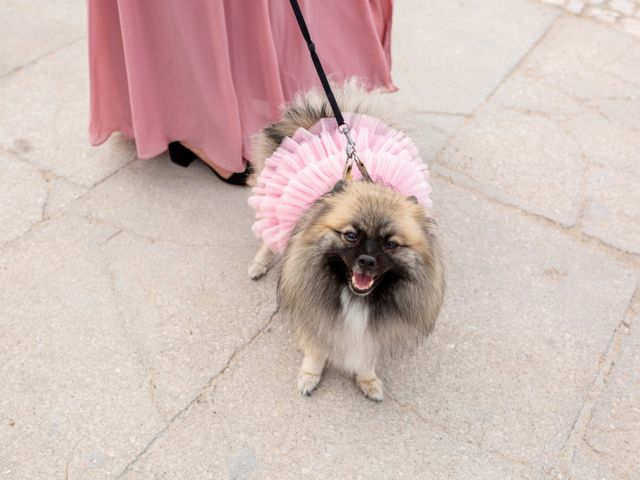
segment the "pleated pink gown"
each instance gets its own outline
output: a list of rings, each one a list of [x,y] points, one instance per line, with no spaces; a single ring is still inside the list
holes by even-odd
[[[150,158],[162,153],[171,141],[181,141],[201,149],[213,163],[229,171],[244,171],[243,157],[247,157],[250,136],[270,121],[278,117],[279,107],[298,92],[320,84],[288,0],[88,0],[91,101],[90,140],[93,145],[100,145],[116,130],[134,138],[139,158]],[[390,35],[393,0],[299,0],[325,71],[338,81],[357,75],[367,86],[394,89],[390,75]]]

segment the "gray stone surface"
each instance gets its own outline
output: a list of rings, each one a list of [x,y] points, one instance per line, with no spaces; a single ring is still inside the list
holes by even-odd
[[[640,443],[640,296],[634,306],[629,312],[628,319],[629,326],[622,326],[626,336],[614,347],[619,349],[619,356],[606,378],[605,391],[595,404],[585,431],[576,450],[571,467],[571,472],[576,478],[587,479],[614,478],[627,478],[632,479],[640,477],[640,463],[637,457],[637,448]]]
[[[10,241],[24,233],[34,224],[46,219],[66,206],[69,202],[82,195],[87,190],[47,171],[37,168],[8,154],[0,153],[0,224],[2,228],[0,232],[0,244]]]
[[[640,182],[638,156],[640,136],[640,46],[634,38],[597,25],[567,17],[560,19],[518,70],[501,86],[492,99],[456,137],[437,161],[440,172],[498,199],[568,226],[578,225],[587,233],[631,252],[640,253],[638,212],[636,194],[630,186]],[[606,179],[612,177],[620,188],[613,189]]]
[[[46,186],[41,174],[38,170],[29,165],[9,157],[8,155],[0,155],[0,193],[2,200],[0,204],[0,223],[3,227],[0,231],[0,244],[9,241],[23,233],[33,224],[41,220],[43,216],[42,210],[47,196]]]
[[[81,40],[64,49],[43,58],[28,68],[17,72],[0,82],[0,103],[3,107],[0,111],[0,148],[12,152],[36,165],[70,181],[85,187],[90,187],[133,160],[135,156],[135,150],[130,142],[117,137],[104,148],[88,149],[88,77],[86,40]]]
[[[554,9],[525,0],[512,0],[507,2],[499,0],[468,0],[460,3],[447,0],[424,1],[420,0],[406,0],[397,3],[393,26],[394,80],[401,89],[399,98],[411,110],[469,114],[474,111],[513,69],[550,26],[557,14]]]
[[[194,165],[188,169],[175,166],[165,156],[152,161],[138,161],[112,178],[109,182],[94,188],[86,198],[68,209],[94,223],[108,225],[119,233],[103,246],[113,275],[121,313],[131,335],[138,339],[139,349],[145,356],[159,409],[169,419],[185,406],[219,370],[233,350],[253,335],[274,310],[274,278],[270,277],[258,284],[247,279],[246,267],[259,245],[251,233],[252,212],[245,206],[249,191],[222,184],[203,165]]]
[[[224,366],[235,351],[257,332],[274,311],[272,279],[256,285],[246,278],[246,261],[256,248],[257,242],[234,242],[203,236],[201,244],[185,244],[152,236],[153,232],[135,232],[101,219],[97,208],[91,215],[67,214],[35,227],[16,244],[6,248],[0,258],[0,316],[4,321],[0,359],[3,397],[0,403],[0,416],[11,447],[0,452],[0,465],[11,465],[12,478],[43,478],[50,472],[68,471],[71,478],[109,478],[120,471],[178,412],[185,408]],[[213,183],[206,170],[193,169],[186,174],[195,181],[182,183],[181,188],[165,190],[164,203],[147,209],[146,213],[163,217],[171,205],[177,210],[195,185]],[[202,221],[186,207],[167,231],[192,230],[188,225]],[[20,455],[31,450],[41,452],[35,462],[21,463]],[[206,196],[214,189],[200,189],[200,204],[211,202]],[[246,226],[241,223],[235,226],[236,234],[246,237]],[[226,229],[224,240],[234,239],[234,228]],[[139,162],[162,169],[163,162]],[[155,184],[162,184],[161,175],[155,175]],[[123,187],[119,196],[128,199]]]
[[[640,188],[640,176],[618,171],[608,168],[600,168],[596,167],[588,171],[586,188],[587,192],[583,223],[585,233],[598,237],[623,250],[640,254]]]
[[[113,226],[92,224],[77,217],[62,216],[38,226],[17,243],[4,249],[0,258],[0,317],[2,321],[0,340],[0,432],[3,447],[0,451],[0,463],[4,477],[11,479],[63,477],[73,459],[82,465],[82,477],[107,478],[121,466],[131,451],[141,448],[164,423],[149,394],[148,379],[133,337],[126,330],[113,297],[112,284],[103,256],[99,253],[100,245],[114,233]]]
[[[66,25],[68,30],[75,32],[79,37],[83,37],[87,36],[87,3],[77,1],[57,0],[51,0],[46,2],[42,2],[38,0],[3,0],[3,7],[13,9],[19,9],[32,15],[37,14],[47,18],[47,23],[58,23]],[[34,33],[37,39],[38,35],[37,29]],[[40,43],[47,43],[41,40]]]
[[[218,181],[210,170],[198,162],[185,169],[171,163],[166,154],[151,161],[140,160],[135,162],[92,190],[83,200],[69,207],[76,213],[109,223],[134,235],[173,242],[185,245],[217,247],[255,248],[259,245],[250,230],[255,213],[246,205],[250,190],[236,188]]]
[[[599,21],[632,35],[640,36],[640,0],[539,0],[544,3],[558,7],[562,7],[569,12]]]
[[[431,165],[438,155],[447,145],[452,137],[464,124],[468,117],[460,115],[417,113],[409,113],[408,115],[404,112],[398,112],[399,117],[408,118],[402,126],[402,130],[410,136],[420,151],[421,157],[427,164]]]
[[[566,225],[575,225],[581,206],[581,176],[585,166],[580,144],[565,132],[553,114],[531,114],[528,109],[529,98],[521,102],[517,96],[518,103],[502,107],[498,99],[479,112],[453,140],[437,161],[434,170],[485,192],[493,197]],[[507,84],[497,97],[511,89],[518,95],[523,82]],[[542,89],[527,86],[527,95],[534,95]],[[570,112],[572,105],[564,105],[554,102],[553,109],[566,107]]]
[[[85,29],[67,17],[48,15],[55,8],[53,4],[62,2],[41,2],[14,0],[3,0],[0,4],[0,15],[3,23],[2,42],[0,42],[0,77],[63,47],[85,36]],[[83,14],[85,6],[77,4],[72,8]]]
[[[613,31],[607,27],[569,17],[562,17],[554,26],[538,47],[531,52],[520,71],[525,74],[546,84],[597,112],[604,105],[617,106],[621,113],[635,112],[635,121],[638,122],[637,105],[640,86],[638,82],[638,61],[640,50],[637,39],[628,35]],[[624,123],[625,117],[614,118],[614,123]]]
[[[250,232],[252,213],[245,204],[249,191],[223,185],[203,165],[177,168],[165,156],[137,162],[134,143],[116,134],[98,149],[87,146],[88,95],[84,2],[4,0],[0,6],[6,26],[0,32],[0,479],[233,478],[629,479],[639,477],[639,410],[640,212],[638,151],[640,126],[640,38],[628,33],[639,13],[625,14],[619,1],[552,2],[580,15],[529,0],[397,1],[393,28],[394,78],[401,90],[389,98],[403,112],[405,127],[434,171],[435,206],[448,259],[449,294],[435,333],[415,351],[384,363],[380,372],[388,390],[385,402],[377,405],[363,398],[349,378],[329,369],[314,397],[301,399],[294,386],[300,357],[283,320],[275,316],[274,275],[255,283],[246,279],[246,266],[258,244]],[[619,14],[612,25],[586,18],[595,7]]]

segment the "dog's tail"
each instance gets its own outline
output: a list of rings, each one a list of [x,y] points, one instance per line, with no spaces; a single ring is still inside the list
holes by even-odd
[[[265,160],[274,153],[284,139],[293,135],[298,128],[309,129],[321,119],[334,116],[330,106],[323,91],[317,87],[306,92],[297,95],[292,102],[284,106],[281,119],[267,125],[252,137],[251,146],[250,161],[254,167],[254,172],[249,182],[251,185],[255,184],[255,180],[262,170]],[[332,83],[332,88],[341,111],[367,114],[381,118],[390,126],[387,109],[382,104],[380,91],[368,91],[355,78],[338,85]]]

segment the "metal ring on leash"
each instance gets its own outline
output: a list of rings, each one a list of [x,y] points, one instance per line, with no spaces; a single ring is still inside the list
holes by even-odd
[[[338,127],[338,131],[344,135],[347,141],[346,148],[346,156],[345,167],[343,171],[343,180],[348,181],[352,181],[352,170],[354,161],[365,181],[372,181],[372,180],[364,164],[357,154],[355,141],[352,138],[350,134],[350,126],[346,123],[344,123]]]

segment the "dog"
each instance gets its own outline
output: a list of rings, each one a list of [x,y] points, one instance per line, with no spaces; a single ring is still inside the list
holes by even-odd
[[[419,202],[380,183],[364,181],[347,182],[339,180],[332,189],[312,204],[297,222],[279,259],[278,309],[290,320],[296,340],[304,355],[298,378],[298,390],[304,395],[311,395],[320,382],[322,371],[327,363],[355,376],[356,383],[366,397],[376,401],[383,401],[383,385],[376,372],[376,365],[386,356],[405,351],[431,332],[444,299],[445,281],[442,253],[436,235],[436,225]],[[271,155],[285,138],[291,136],[300,127],[308,129],[322,118],[331,117],[331,109],[320,92],[312,91],[298,97],[284,110],[282,119],[267,126],[254,138],[252,160],[258,174],[265,159]],[[352,82],[336,89],[338,101],[344,111],[381,116],[376,93],[369,94]],[[255,279],[265,274],[273,261],[273,253],[263,244],[249,267],[249,276]]]

